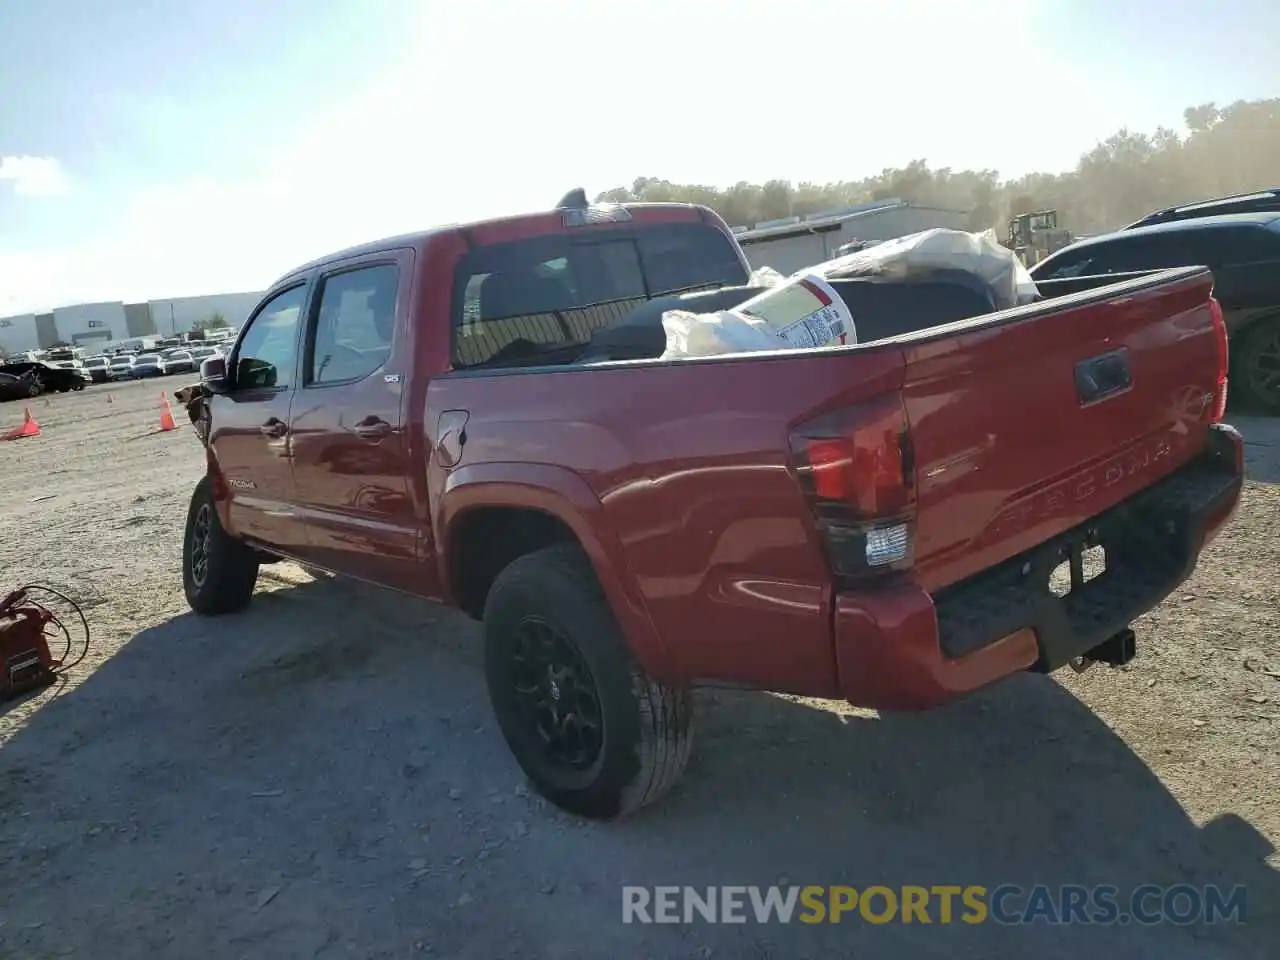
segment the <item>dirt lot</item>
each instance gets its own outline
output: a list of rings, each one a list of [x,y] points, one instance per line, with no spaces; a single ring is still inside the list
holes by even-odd
[[[1280,954],[1280,866],[1272,852],[1280,830],[1280,422],[1236,418],[1250,442],[1251,480],[1241,512],[1188,585],[1139,625],[1140,657],[1129,669],[1018,679],[933,714],[876,718],[831,703],[725,692],[700,694],[700,736],[687,778],[663,805],[621,826],[583,826],[531,798],[490,717],[478,661],[478,628],[451,612],[285,566],[266,568],[253,609],[216,623],[188,615],[180,591],[179,550],[187,497],[203,466],[193,431],[158,434],[157,383],[66,394],[32,405],[45,435],[0,447],[0,586],[37,579],[68,587],[85,600],[95,639],[91,658],[61,685],[0,712],[0,957],[395,957],[554,958],[1031,957],[1274,957]],[[867,925],[623,926],[621,884],[772,884],[815,884],[1247,884],[1250,922],[1246,927]],[[17,423],[20,406],[2,404],[0,428]]]

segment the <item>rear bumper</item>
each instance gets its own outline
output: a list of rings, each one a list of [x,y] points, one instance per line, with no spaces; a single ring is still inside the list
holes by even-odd
[[[835,605],[835,645],[841,695],[854,704],[884,709],[925,709],[1023,670],[1051,671],[1095,648],[1161,602],[1192,573],[1202,549],[1230,519],[1238,503],[1243,483],[1243,443],[1235,429],[1221,424],[1211,429],[1208,448],[1203,456],[1099,516],[997,566],[931,595],[910,582],[875,592],[838,594]],[[1059,599],[1048,588],[1049,573],[1085,544],[1100,544],[1106,552],[1106,572]]]

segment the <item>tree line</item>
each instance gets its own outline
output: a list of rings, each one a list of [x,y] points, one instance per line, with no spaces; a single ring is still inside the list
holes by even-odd
[[[715,210],[734,226],[833,210],[864,202],[897,197],[919,205],[971,210],[969,228],[977,231],[992,226],[1003,239],[1009,217],[1042,209],[1057,209],[1059,225],[1080,236],[1118,228],[1160,208],[1224,195],[1280,186],[1280,98],[1236,102],[1220,108],[1213,102],[1185,109],[1183,131],[1162,127],[1150,134],[1122,129],[1083,155],[1074,170],[1058,174],[1034,173],[1003,181],[996,169],[972,170],[932,169],[924,158],[859,180],[823,184],[774,180],[761,184],[742,182],[723,188],[644,177],[597,195],[597,202],[674,201],[701,203]]]

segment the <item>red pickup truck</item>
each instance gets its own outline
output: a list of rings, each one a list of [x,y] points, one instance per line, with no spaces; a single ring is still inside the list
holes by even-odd
[[[207,616],[242,610],[250,600],[260,564],[284,558],[453,605],[483,622],[487,687],[505,740],[537,789],[563,808],[591,818],[617,818],[660,796],[680,775],[690,752],[695,685],[725,682],[894,710],[928,708],[1015,673],[1128,661],[1135,651],[1131,624],[1189,576],[1203,547],[1233,514],[1243,483],[1241,436],[1225,423],[1227,344],[1208,269],[1188,267],[1004,310],[965,275],[832,281],[854,315],[859,344],[664,362],[662,311],[720,309],[752,296],[747,261],[722,220],[705,207],[671,204],[596,207],[569,198],[551,211],[431,230],[346,250],[291,271],[264,295],[226,358],[205,360],[192,414],[206,442],[208,471],[192,495],[184,546],[184,589],[192,609]]]

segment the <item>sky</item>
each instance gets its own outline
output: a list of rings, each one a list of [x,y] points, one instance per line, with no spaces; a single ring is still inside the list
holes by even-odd
[[[129,0],[0,0],[0,316],[95,300],[131,300],[261,289],[300,262],[352,244],[440,224],[550,207],[569,188],[582,185],[590,195],[644,176],[725,186],[741,180],[850,181],[923,157],[933,166],[996,168],[1005,176],[1073,168],[1080,155],[1118,129],[1180,128],[1185,106],[1280,95],[1280,4],[1272,0],[1133,0],[1113,7],[1098,0],[929,0],[713,3],[708,0],[646,0],[642,3],[493,0]]]

